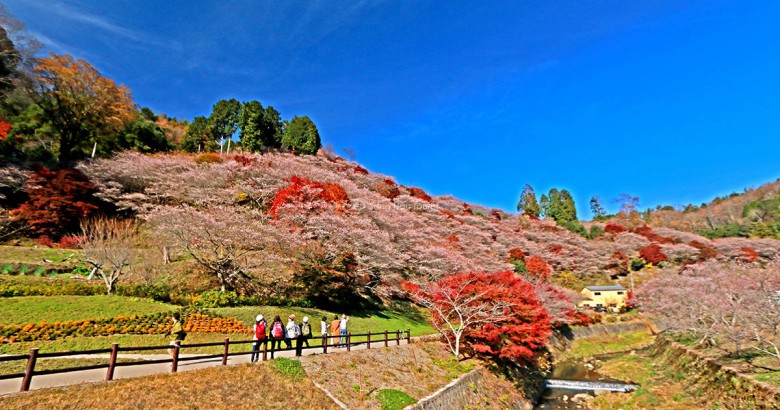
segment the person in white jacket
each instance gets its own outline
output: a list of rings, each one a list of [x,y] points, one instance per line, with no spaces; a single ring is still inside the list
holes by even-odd
[[[295,315],[290,315],[288,318],[288,322],[286,326],[285,339],[285,344],[287,348],[292,348],[292,340],[297,338],[300,334],[300,330],[295,322]]]

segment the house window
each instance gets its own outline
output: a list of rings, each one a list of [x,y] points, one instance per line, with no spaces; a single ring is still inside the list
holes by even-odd
[[[616,294],[621,295],[625,294],[623,293],[625,292],[620,291]]]
[[[601,295],[601,292],[595,292],[594,295],[599,296]]]

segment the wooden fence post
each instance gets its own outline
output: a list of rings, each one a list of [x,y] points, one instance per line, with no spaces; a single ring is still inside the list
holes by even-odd
[[[367,349],[371,350],[371,333],[372,332],[368,331],[367,336]]]
[[[347,352],[351,351],[350,346],[351,348],[351,332],[348,332],[347,335],[346,340],[347,348]]]
[[[400,345],[400,330],[397,330],[396,333],[396,339],[397,345]]]
[[[180,341],[175,341],[175,343],[173,349],[173,356],[172,360],[171,371],[172,373],[176,373],[178,368],[178,364],[180,345]]]
[[[110,354],[109,365],[106,376],[106,381],[112,381],[113,379],[117,358],[119,345],[118,343],[117,343],[112,344],[112,349]]]
[[[384,334],[384,343],[385,347],[388,347],[388,333],[387,329],[385,329]]]
[[[37,360],[38,348],[31,348],[30,351],[28,360],[20,391],[24,392],[29,390],[32,378],[34,372],[34,368]]]
[[[224,347],[222,360],[222,364],[223,366],[227,365],[228,356],[229,350],[229,338],[225,338],[224,343]]]
[[[267,349],[268,339],[264,339],[263,345],[262,356],[262,361],[266,361],[267,359]]]
[[[411,344],[411,330],[409,329],[408,328],[406,332],[407,334],[407,343],[410,344]]]
[[[323,354],[327,354],[328,342],[328,338],[327,334],[323,334],[322,338]]]

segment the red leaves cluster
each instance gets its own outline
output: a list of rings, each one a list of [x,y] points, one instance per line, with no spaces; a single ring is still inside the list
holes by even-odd
[[[698,259],[701,261],[717,257],[718,253],[716,249],[711,246],[697,240],[693,240],[688,243],[688,245],[693,247],[699,250],[699,254]]]
[[[667,260],[667,256],[663,253],[661,247],[657,244],[653,243],[643,248],[639,251],[640,257],[644,259],[646,262],[651,263],[655,265],[659,263]]]
[[[443,215],[444,215],[449,219],[455,219],[455,214],[448,210],[442,209],[438,211]]]
[[[617,223],[613,222],[609,222],[604,226],[604,231],[609,234],[616,235],[620,233],[626,232],[627,230],[625,227]]]
[[[406,283],[404,287],[415,301],[431,307],[433,325],[438,329],[451,345],[454,341],[454,331],[463,329],[462,345],[461,350],[467,354],[496,359],[506,359],[519,361],[532,359],[538,350],[544,346],[551,332],[550,318],[538,299],[533,286],[510,271],[492,273],[476,273],[468,272],[450,276],[437,283],[431,282],[421,286]],[[460,317],[474,318],[469,323],[460,323]]]
[[[0,141],[1,141],[5,140],[12,129],[12,125],[6,122],[2,121],[0,121]]]
[[[268,213],[278,219],[282,207],[285,205],[302,205],[318,201],[322,201],[335,206],[339,209],[343,209],[346,204],[351,201],[346,191],[341,185],[334,183],[321,183],[297,176],[291,176],[287,186],[276,193],[274,197]]]
[[[535,255],[527,258],[525,262],[529,275],[542,280],[547,280],[552,276],[552,271],[545,259],[540,256]]]
[[[508,259],[510,262],[521,261],[525,262],[526,255],[522,249],[515,247],[516,248],[511,248],[508,253]]]
[[[755,250],[749,247],[743,247],[740,249],[743,253],[738,259],[738,261],[747,263],[751,263],[756,261],[759,255],[758,254]]]
[[[381,183],[374,184],[378,193],[384,197],[391,200],[391,201],[397,197],[401,194],[400,190],[397,185],[392,179],[386,179]]]
[[[257,162],[257,158],[253,157],[249,157],[244,155],[237,155],[232,158],[243,167],[247,167]]]
[[[646,224],[635,228],[631,231],[644,237],[650,241],[654,243],[665,244],[671,244],[675,243],[674,239],[669,237],[663,236],[656,233]]]
[[[364,175],[368,175],[369,173],[370,172],[366,169],[358,165],[353,168],[353,172],[357,174]]]
[[[81,172],[72,168],[68,168],[57,170],[51,170],[40,166],[29,178],[25,185],[29,199],[11,212],[12,218],[26,222],[33,234],[40,236],[47,236],[53,239],[59,239],[64,233],[76,231],[79,227],[79,221],[90,216],[98,210],[98,201],[94,196],[98,188]]]
[[[552,244],[547,247],[548,252],[549,251],[557,255],[560,255],[563,249],[563,246],[558,244]]]
[[[432,197],[428,195],[425,191],[419,188],[413,187],[409,187],[408,190],[409,195],[427,202],[431,202],[433,201]]]

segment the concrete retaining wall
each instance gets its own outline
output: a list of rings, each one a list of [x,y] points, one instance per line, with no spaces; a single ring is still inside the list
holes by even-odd
[[[566,328],[560,331],[556,331],[549,339],[548,348],[555,359],[559,358],[561,353],[569,348],[573,340],[584,338],[619,333],[632,332],[644,330],[653,330],[650,324],[643,322],[631,322],[629,323],[624,323],[608,324],[586,327]]]
[[[487,409],[517,409],[530,410],[534,406],[517,392],[512,384],[493,375],[483,368],[477,368],[458,378],[432,394],[420,400],[416,404],[408,406],[404,410],[444,410],[474,408]]]

